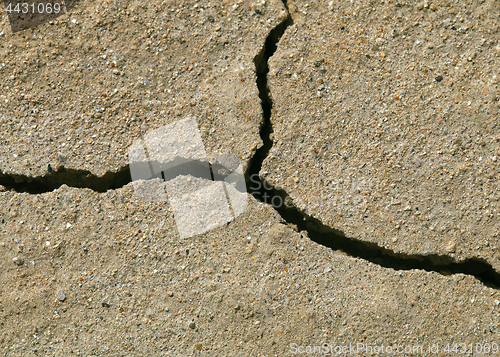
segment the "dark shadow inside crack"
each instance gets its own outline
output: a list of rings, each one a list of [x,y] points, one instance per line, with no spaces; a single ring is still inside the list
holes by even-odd
[[[473,276],[489,287],[500,289],[500,274],[494,270],[492,266],[483,259],[473,258],[458,262],[449,256],[436,254],[428,255],[409,254],[398,253],[373,243],[347,237],[340,231],[326,225],[296,208],[288,195],[284,190],[274,187],[259,175],[264,161],[273,145],[271,138],[273,131],[271,116],[273,103],[267,80],[269,70],[268,61],[276,50],[278,41],[293,21],[290,15],[270,32],[263,48],[254,59],[257,75],[257,85],[262,105],[263,121],[261,128],[262,145],[250,160],[245,173],[248,192],[262,202],[270,204],[276,209],[286,223],[292,226],[298,231],[306,231],[309,238],[317,243],[337,251],[341,251],[350,256],[361,258],[386,268],[397,270],[411,270],[416,269],[439,273],[443,275],[462,274]],[[11,190],[36,194],[53,191],[64,184],[71,187],[86,188],[99,192],[120,188],[131,182],[130,169],[128,165],[115,172],[109,172],[102,176],[96,176],[88,171],[62,168],[54,170],[49,167],[47,174],[40,177],[31,177],[0,172],[0,184]],[[211,166],[212,179],[223,180],[226,175],[216,175],[217,170]]]
[[[287,28],[293,24],[293,20],[288,9],[287,1],[282,1],[287,11],[287,17],[273,29],[270,32],[260,52],[254,57],[254,63],[256,68],[257,80],[256,80],[263,113],[263,123],[260,129],[261,140],[263,141],[263,145],[257,149],[254,155],[250,160],[245,173],[247,180],[247,188],[254,177],[258,177],[263,163],[273,145],[271,138],[273,130],[270,118],[273,103],[270,91],[268,85],[267,76],[269,72],[268,60],[274,54],[277,49],[277,45]],[[249,192],[262,202],[266,202],[265,191],[261,194],[260,190],[254,190],[250,187]]]
[[[131,178],[129,166],[128,165],[115,172],[108,172],[102,176],[97,176],[86,170],[69,169],[62,167],[56,170],[49,167],[48,173],[42,176],[32,177],[23,175],[0,173],[0,185],[3,185],[6,189],[33,194],[39,194],[52,191],[64,185],[77,188],[88,188],[98,192],[105,192],[109,190],[117,189],[131,182]]]
[[[62,167],[56,170],[51,169],[48,173],[42,176],[32,177],[21,175],[0,173],[0,185],[4,186],[7,190],[12,190],[16,192],[24,192],[32,194],[40,194],[53,191],[65,184],[70,187],[81,188],[88,188],[97,192],[103,192],[120,188],[132,182],[130,165],[127,165],[116,172],[108,172],[102,176],[98,176],[86,170],[69,169]],[[154,176],[150,171],[143,179],[153,179],[161,176],[166,181],[171,180],[180,175],[189,175],[193,177],[215,181],[223,181],[232,182],[236,184],[235,188],[240,191],[243,183],[243,175],[240,184],[237,172],[226,166],[218,163],[211,163],[194,160],[177,164],[162,170],[163,163],[154,161],[134,163],[148,168],[151,166],[158,167],[162,172]],[[135,171],[139,170],[135,167]]]
[[[288,13],[288,17],[270,32],[264,47],[254,60],[257,74],[257,85],[262,105],[263,121],[260,132],[263,146],[259,148],[251,159],[245,174],[247,183],[248,192],[260,201],[272,205],[278,212],[286,223],[291,225],[298,231],[306,231],[309,238],[317,243],[337,251],[341,251],[350,256],[360,258],[387,268],[398,270],[411,270],[416,269],[439,273],[443,275],[462,274],[473,276],[484,284],[495,289],[500,289],[500,274],[485,260],[478,258],[472,258],[459,262],[455,261],[452,257],[438,254],[424,255],[398,253],[373,243],[346,237],[344,233],[326,225],[296,208],[292,203],[291,199],[284,190],[274,187],[260,176],[262,165],[273,145],[271,138],[273,131],[271,116],[273,103],[267,79],[269,71],[268,61],[277,49],[277,44],[288,27],[293,24],[293,20],[288,9],[287,2],[283,1]]]
[[[454,274],[462,274],[473,276],[487,286],[496,289],[500,289],[500,274],[486,260],[479,258],[471,258],[458,262],[448,255],[431,254],[427,255],[419,254],[407,254],[396,252],[388,248],[382,247],[375,243],[363,241],[347,237],[340,231],[326,225],[317,219],[299,211],[294,205],[279,203],[292,201],[284,190],[274,188],[262,178],[259,196],[274,198],[278,205],[273,205],[285,222],[290,225],[299,232],[305,231],[310,239],[315,242],[336,251],[340,251],[352,257],[361,258],[386,268],[397,270],[422,270],[430,272],[435,272],[447,276]],[[268,199],[266,203],[273,204],[273,201]]]

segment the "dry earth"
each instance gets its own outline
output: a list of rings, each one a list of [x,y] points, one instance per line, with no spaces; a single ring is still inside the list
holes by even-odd
[[[0,169],[5,173],[40,177],[47,173],[48,166],[84,170],[100,176],[126,166],[128,148],[137,137],[142,137],[147,131],[172,122],[189,114],[197,116],[208,150],[226,152],[248,159],[260,142],[259,132],[262,116],[253,60],[262,48],[268,32],[286,16],[284,5],[277,1],[233,4],[228,2],[166,1],[141,2],[137,1],[84,1],[72,12],[39,27],[12,34],[4,11],[0,52],[0,71],[2,89],[0,100]]]
[[[306,235],[294,231],[284,223],[270,206],[252,200],[246,212],[228,225],[205,234],[183,240],[179,238],[170,207],[164,203],[147,203],[136,198],[130,184],[121,189],[100,193],[64,186],[53,192],[40,195],[6,192],[1,194],[2,237],[0,243],[2,277],[0,314],[2,333],[0,350],[5,356],[50,355],[60,356],[77,355],[143,356],[147,355],[268,356],[292,355],[291,343],[300,346],[330,344],[334,346],[360,342],[373,345],[413,346],[462,341],[469,343],[495,342],[498,335],[499,291],[484,286],[470,276],[456,275],[448,276],[420,271],[397,271],[344,255],[312,242]],[[22,259],[23,264],[12,262],[15,257]]]

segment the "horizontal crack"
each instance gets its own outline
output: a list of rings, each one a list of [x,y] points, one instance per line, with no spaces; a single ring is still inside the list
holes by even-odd
[[[130,166],[126,165],[115,172],[108,172],[103,176],[98,176],[88,171],[84,170],[69,169],[62,167],[56,171],[52,171],[43,176],[35,177],[31,177],[23,175],[0,173],[0,185],[4,186],[7,190],[37,194],[49,192],[60,187],[64,184],[70,187],[81,188],[88,188],[97,192],[103,192],[120,188],[131,182]],[[195,160],[194,160],[174,166],[162,172],[164,181],[168,181],[180,175],[190,175],[194,177],[216,181],[224,181],[233,171],[225,166],[217,163],[211,163]],[[157,167],[161,167],[162,163],[151,161],[147,164],[156,164]],[[209,171],[208,176],[205,171]],[[152,180],[157,177],[151,177]]]
[[[62,167],[55,171],[51,169],[48,173],[42,176],[32,177],[24,175],[0,173],[0,185],[3,185],[6,189],[34,194],[39,194],[52,191],[60,187],[64,184],[71,187],[82,188],[89,188],[98,192],[103,192],[113,189],[117,189],[131,182],[129,166],[121,167],[117,172],[108,172],[102,176],[98,176],[86,170],[69,169]]]
[[[291,204],[291,200],[285,191],[274,187],[259,175],[263,163],[273,145],[270,135],[273,131],[271,120],[272,100],[267,81],[267,75],[269,71],[268,60],[274,54],[278,42],[288,26],[294,23],[288,11],[289,16],[272,30],[269,34],[262,49],[254,59],[257,73],[257,85],[262,105],[264,119],[260,130],[263,146],[259,148],[251,159],[245,173],[245,177],[247,181],[248,192],[262,202],[269,203],[267,199],[279,197],[282,204],[273,206],[287,223],[295,226],[298,231],[307,231],[309,238],[317,243],[335,250],[341,251],[350,256],[361,258],[386,268],[391,268],[397,270],[407,270],[418,269],[445,275],[456,274],[463,274],[473,276],[486,285],[496,289],[500,289],[500,273],[496,272],[491,265],[483,259],[477,258],[471,258],[458,263],[449,256],[436,254],[425,255],[397,253],[373,243],[346,237],[342,232],[327,226],[318,220],[302,212]],[[64,184],[71,187],[86,188],[99,192],[120,188],[131,182],[130,167],[126,165],[115,172],[109,172],[102,176],[97,176],[86,170],[67,169],[63,167],[55,171],[49,167],[48,174],[37,177],[31,177],[23,175],[0,173],[0,184],[11,190],[36,194],[50,192],[60,187]],[[258,183],[258,187],[250,186],[250,181],[253,185]],[[286,0],[284,4],[288,12]],[[223,176],[214,178],[221,180]]]

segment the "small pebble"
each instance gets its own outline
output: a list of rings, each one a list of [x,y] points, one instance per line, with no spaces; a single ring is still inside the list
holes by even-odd
[[[314,65],[315,67],[319,67],[324,63],[324,59],[321,59],[316,61],[315,60]]]
[[[191,322],[189,325],[189,328],[194,329],[196,328],[196,326],[195,322]]]
[[[443,79],[443,77],[439,75],[440,76],[435,77],[435,81],[437,82],[441,82]]]
[[[67,159],[67,158],[66,154],[65,154],[61,152],[57,152],[57,156],[59,161],[63,163],[65,163]]]
[[[194,345],[195,349],[199,351],[202,349],[202,344],[200,343],[198,343]]]
[[[62,302],[63,301],[67,298],[66,297],[63,291],[61,290],[59,290],[57,294],[57,299]]]
[[[172,291],[167,291],[167,295],[170,297],[174,297],[172,296],[174,295]]]
[[[451,253],[455,251],[456,245],[454,241],[449,241],[445,249],[447,251],[445,252]]]
[[[12,259],[15,264],[19,266],[23,265],[24,264],[24,260],[20,257],[16,257],[18,256],[15,257]]]

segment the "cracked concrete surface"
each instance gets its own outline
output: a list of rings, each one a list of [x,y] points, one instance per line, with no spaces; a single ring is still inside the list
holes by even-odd
[[[285,190],[300,210],[351,238],[372,242],[396,252],[421,255],[440,254],[459,260],[474,257],[486,260],[499,271],[499,169],[500,137],[498,123],[498,62],[500,58],[498,43],[498,2],[489,1],[467,4],[435,1],[432,10],[418,3],[362,2],[351,3],[294,1],[289,4],[295,22],[284,35],[275,54],[270,60],[269,84],[274,104],[272,117],[274,146],[263,166],[263,176],[274,185]]]
[[[500,293],[468,275],[437,269],[440,273],[404,268],[384,257],[382,262],[357,258],[344,246],[334,247],[337,251],[312,242],[307,233],[332,238],[308,227],[312,221],[271,207],[250,197],[250,208],[228,225],[188,239],[179,238],[170,204],[139,201],[126,177],[120,184],[115,172],[124,169],[127,143],[151,129],[190,114],[198,115],[206,150],[239,153],[252,175],[264,158],[262,177],[290,195],[299,209],[327,225],[342,231],[351,243],[358,239],[375,242],[388,251],[401,251],[404,257],[443,254],[453,258],[482,257],[495,266],[495,191],[488,191],[497,183],[494,164],[474,163],[461,173],[444,182],[440,175],[433,180],[453,193],[466,180],[484,181],[481,193],[472,183],[465,196],[481,206],[481,219],[491,239],[479,242],[479,223],[437,206],[432,222],[452,221],[456,225],[424,241],[413,231],[427,229],[425,205],[416,199],[428,195],[448,208],[440,190],[432,191],[422,178],[403,180],[407,162],[397,156],[363,163],[381,149],[400,140],[418,154],[418,169],[443,164],[450,154],[452,163],[472,153],[486,155],[497,148],[493,115],[497,114],[494,71],[486,65],[480,72],[477,65],[498,59],[479,50],[455,64],[462,76],[451,81],[441,59],[442,44],[425,44],[422,64],[422,74],[404,67],[408,55],[398,41],[412,37],[435,41],[436,28],[444,44],[460,40],[451,28],[467,38],[459,47],[473,46],[469,37],[492,50],[496,23],[490,14],[499,6],[490,1],[464,9],[437,4],[393,4],[322,2],[288,2],[293,21],[279,42],[277,53],[263,51],[270,59],[269,87],[272,106],[260,105],[258,96],[265,100],[265,83],[257,88],[254,58],[262,50],[266,36],[280,36],[282,31],[268,32],[286,19],[285,7],[278,1],[241,2],[216,3],[151,3],[143,7],[135,3],[90,3],[79,9],[76,24],[71,14],[43,27],[56,38],[51,45],[34,52],[42,62],[56,64],[77,53],[60,44],[91,32],[125,48],[132,43],[136,25],[154,29],[135,44],[137,57],[119,77],[141,78],[115,104],[116,110],[93,111],[69,105],[84,121],[55,120],[58,115],[11,116],[14,111],[27,114],[31,107],[20,104],[34,87],[25,86],[29,70],[7,77],[4,114],[4,151],[18,150],[28,163],[3,157],[7,178],[42,176],[51,189],[80,177],[85,185],[105,192],[63,186],[50,193],[33,194],[10,191],[0,192],[0,268],[2,272],[0,288],[0,349],[6,355],[169,355],[291,355],[293,346],[360,343],[372,345],[420,345],[426,348],[433,343],[497,343]],[[66,87],[47,89],[47,102],[33,102],[47,113],[54,100],[70,100],[110,86],[99,70],[79,83],[69,73]],[[443,85],[464,86],[470,69],[476,67],[477,86],[486,84],[484,76],[491,76],[480,103],[463,104],[458,98],[444,109],[442,98],[451,95]],[[71,125],[102,128],[94,139],[62,155],[55,152],[64,140],[76,140],[81,133],[63,131]],[[200,35],[208,44],[222,36],[207,52],[197,53],[198,65],[178,72],[176,66],[185,62]],[[3,46],[4,55],[28,46],[26,34],[41,36],[37,29],[10,36],[14,47]],[[427,84],[417,90],[428,102],[422,109],[414,103],[415,86],[395,82],[425,77],[429,73]],[[391,204],[382,217],[389,221],[405,217],[396,229],[367,214],[389,199]],[[157,69],[154,81],[147,78],[150,58],[172,59],[172,69]],[[274,143],[268,157],[259,157],[259,127],[264,140],[268,129]],[[477,130],[472,141],[461,131],[463,146],[444,148],[445,143],[456,143],[455,132],[464,129],[456,123]],[[114,152],[100,146],[101,132],[121,137]],[[378,21],[386,21],[381,37],[363,42],[360,33],[374,31]],[[30,122],[34,134],[54,138],[26,149]],[[359,139],[373,120],[381,130],[372,134],[380,143]],[[146,102],[156,94],[157,102],[131,108],[121,106],[138,98]],[[169,42],[162,55],[154,44],[165,34]],[[175,88],[183,99],[159,98],[163,87],[163,94]],[[472,30],[477,24],[490,25],[490,37]],[[46,176],[47,164],[71,167]],[[456,224],[469,233],[470,239],[457,240]],[[233,73],[228,53],[244,64]],[[133,120],[112,121],[122,111],[131,113]],[[110,51],[97,48],[78,38],[85,51]],[[378,86],[380,97],[372,102],[369,86]],[[456,15],[441,27],[438,18],[444,14]],[[388,189],[375,193],[374,183],[382,180]],[[367,71],[357,68],[365,58],[373,62]],[[410,28],[403,23],[414,12],[418,17]],[[113,174],[114,187],[104,187],[108,180],[99,176]],[[109,35],[129,27],[128,38]],[[404,108],[420,108],[413,114],[402,115]],[[361,32],[361,19],[374,18]],[[224,57],[222,71],[212,68]],[[455,111],[468,114],[467,118],[453,117]],[[353,215],[363,202],[363,216]],[[412,136],[417,128],[429,133]],[[399,195],[405,192],[409,208]],[[474,86],[470,86],[468,94],[474,98]],[[422,48],[415,42],[414,52]]]
[[[126,165],[127,150],[133,139],[156,127],[172,122],[185,115],[194,115],[197,119],[209,151],[230,152],[246,161],[260,144],[258,129],[263,117],[255,81],[254,58],[262,47],[268,33],[286,14],[282,2],[277,1],[238,3],[184,1],[180,3],[156,1],[144,3],[137,1],[86,1],[52,23],[11,35],[6,14],[0,32],[4,33],[0,49],[2,88],[0,95],[0,171],[13,175],[41,176],[48,173],[48,166],[82,170],[101,176],[110,171],[117,171]]]
[[[290,344],[305,345],[327,343],[342,345],[356,341],[379,345],[388,343],[421,345],[454,342],[453,338],[470,343],[494,341],[498,334],[498,291],[484,286],[472,277],[462,275],[444,276],[419,270],[397,271],[344,255],[312,242],[306,235],[293,231],[270,206],[251,199],[249,210],[228,225],[189,239],[179,239],[170,206],[164,203],[145,203],[134,196],[132,183],[122,188],[102,193],[63,186],[54,192],[38,195],[2,192],[0,253],[2,274],[0,315],[2,326],[0,349],[5,355],[68,355],[71,351],[85,355],[212,355],[223,356],[246,355],[290,355]],[[13,264],[12,257],[22,258],[23,265]],[[64,302],[57,298],[59,290],[65,294]]]

